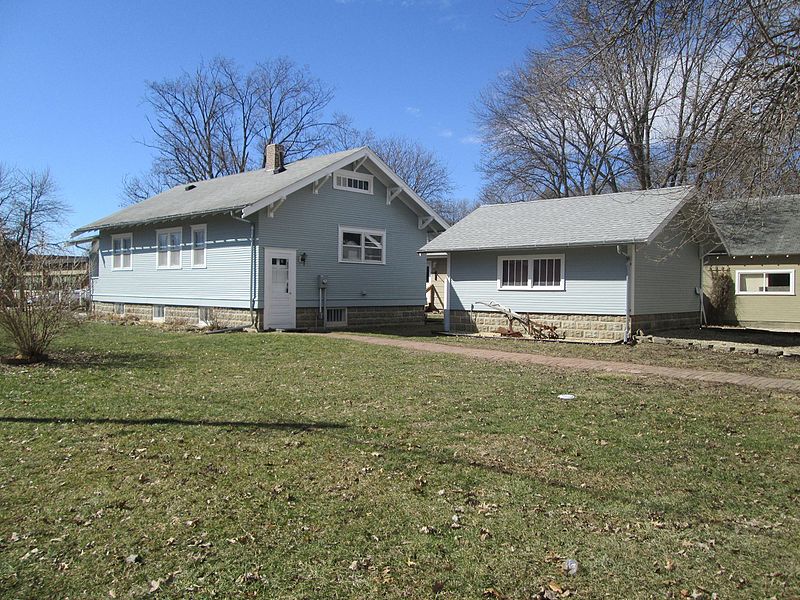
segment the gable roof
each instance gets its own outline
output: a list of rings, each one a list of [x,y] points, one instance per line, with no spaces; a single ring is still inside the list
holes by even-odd
[[[716,226],[730,255],[745,255],[800,254],[800,194],[745,200],[729,200],[714,207],[711,211],[712,219]]]
[[[415,193],[369,148],[365,147],[309,158],[286,164],[284,172],[276,173],[263,169],[180,185],[76,229],[73,235],[88,231],[129,226],[203,215],[242,211],[243,216],[247,216],[289,194],[345,166],[362,159],[368,160],[381,170],[385,184],[391,182],[405,192],[409,206],[430,217],[444,228],[448,225],[430,206]]]
[[[444,252],[468,250],[531,248],[585,245],[606,245],[650,242],[677,213],[693,193],[690,186],[587,196],[547,199],[507,204],[486,205],[479,208],[424,246],[420,252]]]

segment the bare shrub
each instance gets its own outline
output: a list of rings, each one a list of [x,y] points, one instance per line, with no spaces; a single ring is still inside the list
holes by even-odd
[[[17,350],[14,360],[21,362],[37,362],[47,358],[47,352],[55,337],[67,327],[75,322],[71,309],[73,302],[72,280],[61,276],[57,266],[45,255],[27,254],[16,245],[5,243],[0,249],[0,327],[10,338]]]
[[[736,319],[733,313],[734,282],[731,276],[730,268],[724,267],[715,267],[710,270],[711,280],[711,288],[707,297],[708,303],[708,316],[709,322],[716,324],[722,324]]]

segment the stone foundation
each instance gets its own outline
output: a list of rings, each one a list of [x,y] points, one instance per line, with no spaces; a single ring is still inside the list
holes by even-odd
[[[645,334],[650,334],[655,332],[673,329],[694,328],[701,326],[699,309],[698,311],[683,313],[665,313],[649,315],[634,315],[632,318],[632,325],[631,329],[634,334],[640,330]]]
[[[614,315],[590,315],[535,313],[526,313],[533,321],[555,327],[560,338],[573,339],[582,339],[594,341],[618,341],[624,339],[626,317]],[[508,327],[508,318],[500,312],[452,310],[450,317],[450,330],[459,333],[483,333],[494,332],[500,327]],[[650,315],[637,315],[632,317],[632,332],[641,331],[645,334],[671,329],[698,327],[700,323],[699,311],[688,313],[666,313]],[[515,323],[515,329],[522,331],[521,325]]]
[[[214,326],[227,327],[249,326],[251,322],[249,309],[243,309],[220,307],[209,307],[208,322]],[[199,324],[198,306],[175,306],[165,305],[164,314],[164,323],[185,322],[190,325]],[[124,303],[124,314],[119,316],[134,317],[142,321],[153,321],[153,304],[142,304]],[[96,315],[107,316],[115,315],[115,303],[103,302],[93,302],[92,307]],[[256,311],[257,320],[260,321],[260,311]]]
[[[347,307],[347,325],[329,326],[330,329],[353,329],[388,326],[421,326],[425,324],[424,306],[397,306]],[[317,308],[297,308],[296,324],[298,328],[319,329],[325,326]]]
[[[330,326],[331,329],[354,329],[387,326],[422,326],[425,322],[424,306],[402,306],[347,307],[347,325]],[[209,307],[209,321],[213,326],[227,327],[250,326],[250,310],[222,307]],[[198,324],[198,306],[175,306],[165,305],[164,314],[164,322],[185,322],[190,325]],[[296,328],[319,329],[324,327],[323,321],[319,316],[317,308],[298,308],[296,315]],[[124,316],[133,317],[141,321],[153,321],[153,305],[124,303]],[[96,315],[115,316],[115,303],[103,302],[93,302],[93,310]],[[262,321],[262,309],[257,309],[255,313],[259,329]]]
[[[532,321],[555,327],[559,337],[569,339],[582,339],[594,341],[618,341],[624,338],[625,316],[601,315],[586,315],[531,313],[527,313]],[[508,318],[500,312],[450,310],[450,331],[464,333],[493,332],[500,327],[508,327]],[[515,322],[515,329],[521,331],[519,324]]]

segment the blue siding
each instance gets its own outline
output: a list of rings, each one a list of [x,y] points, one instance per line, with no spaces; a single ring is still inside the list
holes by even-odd
[[[318,275],[328,275],[328,306],[367,306],[424,305],[426,260],[416,252],[427,242],[427,232],[418,228],[417,215],[398,197],[387,207],[385,186],[375,177],[373,195],[334,189],[330,178],[315,195],[309,186],[290,195],[270,219],[265,209],[252,217],[257,222],[256,308],[263,308],[265,247],[297,249],[297,307],[317,307],[319,299]],[[227,215],[203,219],[121,230],[117,233],[133,233],[133,271],[112,271],[111,233],[103,233],[100,239],[99,275],[94,284],[94,297],[96,301],[243,308],[249,308],[250,264],[250,226]],[[386,265],[338,263],[338,230],[339,226],[385,230]],[[156,230],[182,226],[183,234],[182,270],[156,269]],[[190,266],[190,224],[207,224],[207,268],[193,270]],[[303,251],[306,255],[305,265],[298,260]]]
[[[695,290],[701,284],[702,262],[697,244],[684,241],[680,232],[669,226],[654,242],[637,250],[634,271],[634,292],[633,313],[639,315],[700,311],[700,297]]]
[[[270,219],[265,209],[258,213],[259,275],[259,303],[263,297],[263,247],[293,248],[298,252],[296,297],[298,307],[317,307],[319,300],[318,275],[328,275],[328,306],[364,306],[425,305],[426,259],[416,253],[427,241],[426,232],[418,229],[417,215],[397,197],[387,207],[385,186],[375,177],[373,195],[334,189],[330,178],[315,195],[309,186],[290,195]],[[338,229],[340,225],[360,228],[385,230],[386,265],[338,263]],[[305,265],[298,260],[301,253],[306,253]]]
[[[542,313],[624,315],[626,306],[626,258],[617,253],[615,247],[594,247],[590,248],[544,249],[528,252],[521,251],[495,252],[456,252],[451,254],[450,266],[452,283],[450,301],[452,310],[470,310],[475,302],[494,300],[517,311]],[[561,291],[502,291],[497,289],[498,255],[565,254],[564,265],[565,289]],[[474,310],[489,310],[481,305],[476,305]]]
[[[94,299],[99,301],[155,304],[249,308],[250,264],[250,226],[227,216],[216,216],[182,223],[182,268],[178,270],[156,269],[156,230],[180,226],[174,223],[166,223],[157,227],[132,228],[118,233],[133,233],[132,271],[112,271],[111,234],[103,233],[100,238],[99,275],[94,284]],[[207,225],[206,269],[195,269],[190,266],[190,225],[203,223]]]

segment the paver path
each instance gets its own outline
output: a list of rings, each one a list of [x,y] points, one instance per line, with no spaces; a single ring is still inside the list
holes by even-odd
[[[459,355],[477,359],[540,365],[558,368],[567,368],[636,375],[654,375],[662,377],[693,380],[707,382],[749,386],[764,389],[800,392],[800,380],[755,376],[732,372],[710,371],[587,359],[549,356],[544,355],[455,346],[413,340],[342,333],[329,333],[328,336],[370,344],[403,348],[411,350]]]

